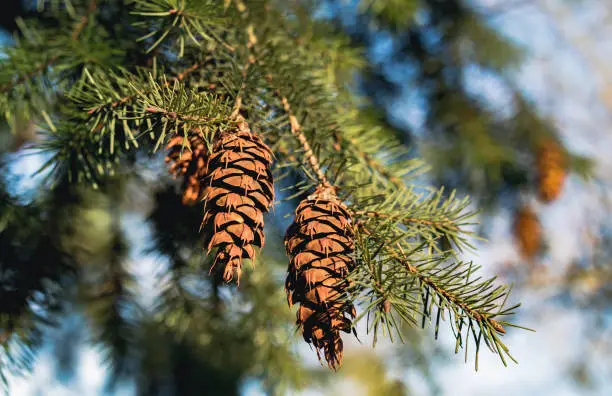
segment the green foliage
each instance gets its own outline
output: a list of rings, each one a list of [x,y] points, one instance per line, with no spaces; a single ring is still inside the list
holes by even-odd
[[[134,25],[148,31],[148,33],[138,39],[138,41],[151,42],[146,52],[150,52],[167,39],[175,39],[179,57],[183,56],[186,44],[190,42],[196,45],[200,45],[201,40],[208,40],[219,39],[213,28],[217,27],[226,21],[220,17],[223,9],[221,1],[207,0],[199,1],[177,0],[135,0],[133,14],[145,17]]]
[[[40,111],[47,109],[69,88],[71,80],[80,73],[80,69],[87,65],[104,68],[109,67],[122,55],[121,49],[110,46],[108,35],[102,27],[90,29],[75,38],[73,28],[61,27],[43,27],[34,22],[28,22],[19,20],[18,24],[20,28],[20,34],[16,39],[16,45],[5,49],[6,56],[0,62],[0,109],[8,123],[13,124],[18,116],[27,119],[40,115]]]
[[[7,384],[7,375],[17,373],[25,374],[30,370],[36,351],[44,339],[42,337],[45,327],[55,323],[55,319],[62,309],[63,288],[70,282],[74,274],[72,263],[58,247],[55,239],[53,222],[45,218],[44,214],[37,205],[24,205],[17,202],[7,192],[4,183],[0,182],[0,265],[2,282],[0,286],[2,301],[0,308],[0,381],[4,388]]]
[[[0,63],[1,109],[8,123],[19,117],[44,122],[42,138],[35,146],[48,160],[40,171],[49,174],[57,191],[73,184],[100,189],[92,195],[62,204],[75,222],[58,226],[59,250],[77,262],[79,292],[72,296],[89,322],[93,341],[102,346],[116,379],[127,372],[136,378],[141,394],[161,392],[188,394],[213,381],[221,394],[238,394],[237,382],[257,377],[271,393],[302,386],[306,370],[292,349],[292,321],[284,303],[279,260],[268,247],[238,290],[222,284],[204,251],[198,233],[201,208],[184,207],[168,179],[158,175],[156,155],[172,137],[183,136],[186,151],[188,136],[197,133],[211,150],[215,138],[236,128],[238,114],[272,147],[277,157],[276,171],[284,185],[279,212],[323,182],[332,184],[352,212],[358,264],[351,293],[376,342],[381,334],[402,341],[408,327],[434,323],[436,337],[443,321],[467,355],[469,339],[474,340],[476,356],[484,343],[505,362],[510,353],[500,338],[512,324],[508,319],[517,306],[505,307],[510,288],[481,278],[476,267],[459,259],[460,251],[472,248],[473,213],[468,199],[457,198],[456,192],[424,186],[424,162],[415,158],[402,133],[385,118],[376,102],[362,93],[355,77],[374,76],[375,66],[365,57],[364,41],[340,32],[333,20],[319,19],[320,2],[156,0],[73,1],[44,3],[40,24],[30,24]],[[386,30],[404,38],[401,57],[415,69],[415,84],[425,98],[425,124],[440,162],[470,181],[470,187],[497,188],[506,181],[505,170],[517,164],[516,152],[537,142],[523,138],[539,124],[543,133],[551,133],[547,124],[533,115],[519,98],[517,115],[505,118],[486,108],[467,88],[461,72],[470,65],[497,73],[517,58],[519,52],[459,1],[362,1],[358,17],[367,20],[365,35]],[[152,230],[149,249],[167,260],[167,269],[159,274],[154,305],[141,304],[132,274],[127,267],[130,240],[118,224],[126,210],[126,182],[135,183],[153,209],[137,208]],[[24,287],[19,313],[28,311],[26,302],[39,287]],[[95,239],[97,233],[108,236],[82,250],[76,240]],[[67,270],[53,267],[41,276],[61,278]],[[400,395],[402,388],[385,382],[385,389]]]
[[[412,24],[422,6],[421,0],[392,0],[386,1],[367,0],[359,2],[362,12],[371,13],[375,16],[378,23],[383,26],[393,31],[398,31]]]

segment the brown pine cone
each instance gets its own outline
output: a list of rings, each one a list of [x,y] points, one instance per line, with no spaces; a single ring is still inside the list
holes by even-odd
[[[169,173],[176,177],[183,177],[182,190],[182,204],[191,206],[196,204],[201,198],[203,187],[201,183],[206,174],[208,152],[205,144],[199,135],[194,133],[189,138],[185,146],[183,144],[184,140],[183,136],[175,136],[171,139],[166,148],[168,151],[165,161],[170,164]]]
[[[242,120],[234,133],[226,133],[219,136],[208,159],[207,172],[202,184],[206,186],[203,193],[205,211],[201,227],[204,233],[208,251],[217,249],[214,266],[222,265],[224,281],[230,282],[235,275],[238,284],[242,270],[243,259],[253,259],[255,255],[255,247],[263,247],[265,238],[263,233],[264,223],[263,214],[268,212],[274,198],[273,179],[270,168],[272,164],[273,154],[265,143],[255,134],[251,132],[246,122]]]
[[[542,243],[542,228],[536,213],[530,207],[526,206],[516,212],[514,224],[514,233],[521,255],[527,259],[533,259],[538,253]]]
[[[566,167],[566,160],[565,155],[558,143],[552,140],[547,140],[541,144],[537,156],[538,188],[538,194],[541,200],[548,203],[558,199],[562,191],[567,174]]]
[[[289,305],[300,304],[297,314],[297,325],[301,327],[305,341],[314,345],[320,360],[322,351],[329,367],[335,370],[342,363],[343,347],[340,331],[350,333],[356,309],[348,299],[347,290],[349,283],[346,278],[355,267],[354,250],[354,236],[351,226],[351,218],[346,206],[337,198],[332,188],[328,186],[319,186],[313,195],[302,201],[297,208],[294,222],[287,231],[285,238],[285,246],[290,259],[286,287]]]

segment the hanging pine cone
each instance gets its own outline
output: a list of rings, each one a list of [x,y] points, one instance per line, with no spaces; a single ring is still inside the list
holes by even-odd
[[[300,203],[296,210],[295,222],[288,229],[285,238],[285,246],[290,259],[286,287],[289,305],[300,304],[297,314],[297,325],[301,327],[305,341],[314,345],[320,360],[322,351],[329,367],[335,370],[342,363],[343,345],[339,331],[350,332],[352,327],[352,320],[355,316],[355,309],[351,302],[347,300],[347,290],[349,283],[345,277],[355,268],[353,232],[351,228],[351,218],[345,205],[339,201],[331,187],[327,186],[319,186],[315,193]]]
[[[255,255],[254,247],[263,247],[264,243],[263,229],[264,225],[263,214],[268,211],[274,199],[273,179],[270,168],[273,156],[267,145],[255,134],[251,132],[246,122],[241,120],[237,131],[219,136],[208,159],[207,171],[202,183],[205,187],[203,194],[205,212],[202,224],[208,251],[217,248],[214,266],[222,266],[224,281],[229,282],[235,277],[239,284],[243,259],[253,259]]]
[[[555,200],[560,196],[565,180],[567,172],[566,173],[565,155],[558,143],[553,140],[546,140],[540,146],[537,156],[538,186],[540,199],[545,202],[551,202]]]
[[[203,187],[201,183],[206,174],[206,168],[208,153],[205,143],[200,136],[194,133],[188,138],[187,145],[183,146],[184,136],[175,136],[171,139],[166,148],[168,152],[165,161],[171,164],[169,168],[169,173],[175,177],[183,177],[182,190],[182,204],[193,206],[200,200]]]
[[[536,256],[540,249],[542,241],[542,229],[536,213],[530,207],[526,206],[516,212],[514,224],[514,232],[516,240],[518,244],[519,250],[522,256],[527,259],[531,259]]]

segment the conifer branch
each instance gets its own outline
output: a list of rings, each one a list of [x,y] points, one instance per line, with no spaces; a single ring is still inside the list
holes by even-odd
[[[364,274],[357,273],[355,280],[357,287],[355,291],[358,296],[366,286],[371,289],[367,313],[369,318],[369,310],[383,307],[383,314],[377,316],[373,324],[375,333],[380,323],[395,323],[394,314],[409,324],[417,324],[412,315],[420,310],[423,320],[422,326],[425,326],[426,319],[432,320],[435,315],[435,330],[437,339],[440,319],[444,320],[444,311],[448,311],[457,343],[457,349],[461,347],[465,348],[463,331],[467,330],[466,336],[472,336],[476,344],[476,369],[478,365],[478,354],[481,341],[500,356],[501,361],[506,364],[504,355],[515,361],[508,349],[501,341],[498,336],[506,333],[505,326],[519,327],[506,321],[496,319],[496,317],[511,315],[518,305],[503,309],[510,291],[506,286],[493,287],[494,278],[485,280],[479,278],[469,279],[477,269],[462,263],[440,265],[444,257],[431,259],[424,262],[415,254],[416,250],[406,253],[406,248],[413,249],[410,245],[402,242],[388,243],[387,239],[378,237],[380,231],[376,231],[362,222],[357,222],[356,226],[366,238],[358,243],[363,252],[366,266],[360,269]],[[374,257],[367,246],[375,247]],[[386,309],[382,304],[389,300]],[[422,262],[418,266],[412,262]],[[404,269],[405,275],[399,275]]]
[[[278,96],[289,119],[291,132],[298,140],[302,147],[306,161],[310,166],[314,172],[320,184],[325,185],[331,185],[322,169],[318,159],[303,132],[302,127],[292,110],[291,106],[287,98],[283,96],[279,89],[275,89],[276,96]],[[270,84],[274,84],[272,77],[269,73],[266,78]]]
[[[193,290],[191,280],[203,272],[195,260],[200,246],[217,249],[213,263],[224,259],[226,270],[241,271],[242,259],[254,258],[255,250],[245,249],[264,245],[263,214],[274,201],[271,162],[275,152],[287,159],[280,167],[296,172],[288,187],[301,194],[318,187],[296,210],[296,227],[286,242],[294,269],[296,298],[316,305],[323,316],[333,313],[332,306],[318,302],[335,302],[335,297],[318,284],[324,298],[313,292],[315,282],[329,282],[327,274],[335,271],[346,317],[338,328],[338,315],[330,324],[336,330],[352,331],[357,310],[346,311],[354,302],[368,317],[368,330],[381,328],[402,337],[403,323],[416,324],[415,318],[438,322],[447,313],[459,347],[463,347],[466,330],[480,346],[480,339],[500,355],[508,350],[498,339],[512,324],[501,320],[515,308],[503,309],[509,288],[472,276],[476,268],[454,259],[454,252],[468,245],[469,200],[445,196],[441,190],[411,188],[407,183],[423,166],[407,152],[406,144],[352,91],[354,74],[367,63],[347,39],[326,30],[326,22],[301,20],[312,16],[310,5],[230,0],[136,0],[128,2],[145,35],[137,40],[148,47],[138,52],[129,36],[84,34],[95,28],[104,34],[107,11],[121,3],[117,27],[133,33],[132,22],[122,3],[82,0],[83,7],[89,1],[88,14],[79,19],[72,13],[57,40],[48,40],[44,33],[30,44],[18,47],[3,70],[2,81],[33,82],[1,99],[7,114],[25,104],[27,112],[48,95],[68,94],[49,115],[49,137],[38,146],[53,152],[45,167],[71,181],[101,181],[125,160],[138,157],[125,154],[143,135],[154,151],[166,145],[172,174],[205,186],[207,192],[188,186],[194,204],[204,199],[207,242],[198,241],[196,218],[201,207],[185,214],[166,202],[158,206],[163,219],[153,244],[171,260],[168,285],[161,288],[158,313],[175,332],[193,331],[195,321],[207,326],[211,310],[220,318],[222,311],[208,306],[212,298],[217,308],[219,299]],[[132,330],[124,306],[133,304],[129,276],[118,253],[95,294],[99,340],[122,347],[132,343],[117,330]],[[250,330],[257,319],[268,328],[271,313],[253,299],[253,313],[243,322]],[[246,121],[269,136],[275,147],[271,150],[245,126]],[[155,50],[160,68],[139,68],[143,57],[150,60]],[[90,62],[98,53],[112,61],[105,65]],[[171,188],[168,193],[182,209],[184,203]],[[197,59],[193,65],[173,76],[179,69]],[[195,149],[181,157],[186,146]],[[339,271],[338,259],[347,267]],[[49,64],[44,63],[50,56],[57,57]],[[263,276],[274,285],[276,278]],[[246,296],[244,287],[236,298]],[[256,292],[274,296],[260,288]],[[43,46],[45,51],[28,51]]]
[[[171,120],[182,122],[195,122],[201,124],[206,124],[218,122],[222,121],[226,117],[207,117],[195,116],[184,114],[180,114],[174,111],[167,109],[156,107],[150,106],[152,107],[146,107],[145,111],[152,114],[160,114],[167,118]]]
[[[294,113],[287,97],[283,95],[278,87],[274,87],[274,91],[282,103],[283,108],[289,119],[291,132],[298,140],[302,147],[306,161],[310,166],[314,172],[320,184],[326,186],[330,184],[308,140],[303,133],[300,123]],[[255,46],[258,41],[257,35],[255,33],[253,23],[247,24],[248,48],[257,53]],[[245,20],[248,14],[248,9],[245,3],[241,0],[236,0],[236,7]],[[274,81],[271,73],[268,73],[265,77],[269,84],[274,86]]]
[[[96,113],[100,111],[105,107],[110,108],[115,108],[119,106],[127,103],[135,99],[143,93],[139,93],[125,96],[115,101],[92,108],[87,111],[89,115]],[[182,81],[186,78],[192,73],[199,69],[201,64],[197,62],[191,66],[185,69],[178,74],[173,78],[164,82],[163,85],[164,88],[170,87],[173,83]],[[148,94],[152,93],[152,91],[147,91],[143,94]]]
[[[15,80],[11,82],[7,83],[0,87],[0,92],[5,93],[9,91],[14,88],[14,87],[32,79],[33,78],[44,71],[46,69],[50,67],[58,60],[59,56],[51,56],[46,62],[42,63],[36,67],[31,71],[25,74],[20,76]]]
[[[406,217],[401,214],[393,214],[383,213],[375,211],[359,211],[355,212],[355,216],[363,216],[372,217],[391,220],[395,219],[400,220],[407,223],[412,223],[430,226],[437,229],[448,229],[454,231],[461,231],[461,229],[454,223],[456,223],[454,219],[443,217],[439,220],[430,220],[421,218],[411,217]]]
[[[47,61],[42,63],[27,74],[19,76],[16,80],[5,84],[0,87],[0,92],[5,93],[9,91],[14,87],[32,79],[37,75],[41,73],[46,69],[52,66],[55,62],[59,60],[59,56],[53,55]],[[81,21],[76,25],[71,34],[72,40],[76,41],[88,23],[90,17],[95,11],[97,7],[97,0],[91,0],[86,13],[81,17]]]
[[[90,0],[86,13],[81,17],[80,22],[76,26],[72,34],[73,41],[76,41],[81,33],[85,28],[88,23],[90,16],[96,11],[97,7],[97,0]]]
[[[405,187],[405,183],[399,178],[390,172],[389,170],[370,154],[360,149],[360,144],[355,139],[346,137],[337,132],[334,135],[335,143],[334,148],[336,151],[340,151],[343,144],[357,152],[357,154],[368,166],[388,180],[394,187],[399,188]]]
[[[405,256],[405,252],[400,243],[395,244],[402,255],[396,253],[394,250],[389,250],[396,259],[404,265],[407,270],[418,278],[422,284],[426,285],[433,291],[446,299],[450,303],[458,307],[468,316],[478,322],[485,322],[500,332],[505,334],[505,331],[501,325],[496,321],[490,318],[488,313],[479,310],[472,307],[461,299],[458,295],[446,289],[432,278],[424,274],[416,267],[410,264],[409,260]],[[365,233],[369,233],[369,231],[364,228]]]

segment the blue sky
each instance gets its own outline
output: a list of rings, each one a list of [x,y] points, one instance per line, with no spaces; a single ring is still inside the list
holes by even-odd
[[[599,225],[610,220],[610,185],[612,174],[612,142],[610,109],[598,102],[600,86],[611,81],[589,69],[580,53],[559,38],[548,17],[536,7],[526,6],[495,19],[496,27],[531,50],[531,58],[515,73],[519,83],[536,98],[544,111],[554,119],[572,149],[597,158],[598,185],[588,184],[572,176],[560,200],[549,207],[538,206],[551,249],[541,263],[549,275],[561,274],[573,260],[591,254],[592,238]],[[558,291],[555,287],[543,287],[533,291],[519,291],[514,298],[523,301],[524,305],[520,319],[521,324],[537,329],[536,334],[510,330],[506,340],[521,364],[504,368],[495,356],[485,351],[481,354],[480,372],[475,373],[471,363],[465,364],[459,355],[439,364],[440,383],[444,395],[496,396],[531,394],[546,396],[583,395],[612,395],[612,381],[609,377],[609,358],[602,352],[591,348],[585,338],[593,319],[577,308],[564,307],[556,302]],[[31,378],[14,379],[12,395],[19,396],[49,395],[54,396],[101,395],[106,374],[99,355],[92,347],[83,347],[74,383],[63,385],[53,377],[51,354],[43,352]],[[474,260],[492,274],[508,263],[518,263],[519,259],[510,236],[511,213],[502,212],[493,220],[490,241],[480,246]],[[566,376],[572,362],[586,354],[590,357],[599,386],[595,389],[578,389]],[[590,10],[573,16],[575,23],[569,27],[568,35],[583,36],[588,28],[593,30],[601,12],[596,3]],[[155,262],[136,253],[132,256],[132,267],[147,284]],[[16,174],[29,175],[38,164],[31,158],[17,162],[13,169]],[[412,373],[395,373],[412,384],[416,394],[426,394],[419,378]],[[340,393],[360,394],[354,385],[347,381],[337,384]],[[414,109],[407,98],[405,108],[397,108],[397,117],[414,116]],[[603,53],[611,47],[604,37],[597,40],[594,47]],[[453,342],[447,335],[439,341],[444,348],[452,348]],[[480,5],[491,6],[503,0],[474,0]],[[134,392],[127,385],[115,394],[128,396]],[[496,86],[484,80],[478,82],[495,94]],[[252,396],[258,394],[256,387],[247,387],[244,394]],[[32,182],[24,178],[24,189]],[[305,391],[302,395],[314,395],[319,393]],[[361,348],[355,343],[350,343],[352,348]],[[370,347],[366,339],[364,346]]]

